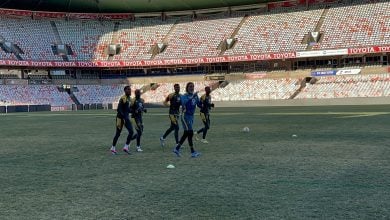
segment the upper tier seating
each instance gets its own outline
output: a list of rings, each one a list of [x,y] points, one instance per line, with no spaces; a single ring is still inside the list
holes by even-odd
[[[324,37],[321,43],[313,47],[315,49],[340,48],[351,47],[361,47],[373,45],[390,45],[390,2],[376,2],[378,3],[363,4],[351,6],[332,7],[329,10],[320,31],[324,33]]]
[[[3,16],[0,16],[0,34],[4,39],[4,40],[17,45],[21,49],[23,53],[20,53],[20,56],[25,60],[43,60],[47,61],[56,60],[62,60],[61,57],[53,54],[51,46],[56,43],[56,39],[49,21],[45,20],[33,20],[30,18],[11,18]],[[0,53],[1,59],[11,59],[16,60],[16,57],[12,54],[8,53],[6,54],[0,48],[1,52]]]
[[[0,59],[7,60],[17,60],[15,59],[46,61],[62,61],[63,57],[53,54],[52,45],[61,43],[69,45],[74,55],[68,55],[69,61],[94,61],[121,60],[126,61],[155,59],[188,58],[218,56],[223,52],[218,48],[223,40],[233,37],[237,40],[232,49],[228,49],[221,55],[230,55],[257,54],[278,52],[303,51],[308,47],[304,39],[309,32],[315,31],[320,20],[326,9],[314,6],[309,9],[283,12],[266,12],[262,14],[251,14],[246,17],[237,13],[230,17],[224,13],[205,15],[200,14],[194,19],[190,16],[172,16],[163,21],[159,17],[145,18],[137,18],[133,21],[86,20],[42,19],[34,20],[28,17],[19,18],[0,15],[0,42],[8,42],[17,46],[22,50],[14,54],[5,52],[0,48]],[[375,45],[390,45],[390,2],[383,0],[361,0],[357,3],[348,5],[336,4],[332,5],[327,12],[319,29],[323,36],[319,44],[313,46],[314,50],[323,49],[361,47]],[[110,44],[119,44],[121,49],[119,54],[109,58],[107,51]],[[167,45],[166,50],[153,57],[152,48],[158,43],[163,43]],[[55,33],[56,26],[59,36]],[[53,27],[50,22],[54,22]]]
[[[114,29],[114,22],[108,21],[94,21],[90,20],[86,21],[72,20],[70,21],[56,20],[56,24],[57,28],[62,40],[62,43],[70,46],[74,54],[68,56],[70,60],[75,61],[105,60],[107,60],[108,56],[104,51],[111,42],[112,37],[112,33]]]
[[[296,51],[305,50],[308,44],[302,44],[304,35],[314,30],[321,16],[323,9],[283,13],[271,13],[248,17],[245,23],[240,29],[235,37],[237,41],[233,49],[226,51],[224,55],[245,54],[249,54],[277,52]]]
[[[176,21],[176,19],[168,19],[165,22],[160,19],[152,18],[140,18],[133,22],[129,21],[124,21],[120,23],[119,29],[117,34],[117,38],[115,43],[121,45],[121,53],[114,56],[114,60],[120,60],[143,59],[150,59],[152,55],[150,51],[153,45],[157,43],[161,43],[165,37]]]
[[[188,57],[201,57],[218,56],[221,51],[218,48],[219,44],[225,39],[230,38],[235,29],[243,18],[244,17],[234,17],[230,18],[223,15],[224,14],[215,15],[206,17],[198,18],[192,21],[182,21],[175,25],[174,29],[172,31],[167,37],[166,41],[168,45],[167,49],[162,53],[157,55],[156,58],[162,59]]]

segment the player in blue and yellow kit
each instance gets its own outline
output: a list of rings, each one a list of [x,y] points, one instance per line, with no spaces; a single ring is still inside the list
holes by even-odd
[[[131,123],[129,119],[130,108],[131,98],[131,90],[130,86],[125,86],[124,89],[125,95],[122,96],[119,101],[117,109],[116,124],[116,133],[113,139],[113,141],[112,146],[110,150],[112,154],[117,154],[116,147],[115,147],[120,136],[123,126],[125,126],[128,131],[128,135],[127,138],[126,143],[123,149],[126,153],[130,154],[129,149],[129,145],[132,139],[133,135],[133,128]]]
[[[179,142],[173,150],[174,153],[178,156],[180,156],[180,147],[188,137],[188,141],[191,151],[191,157],[195,158],[196,157],[200,156],[200,153],[195,151],[193,145],[193,123],[194,115],[196,108],[196,106],[201,107],[201,104],[198,96],[196,92],[194,95],[194,83],[190,82],[186,84],[186,92],[185,94],[181,96],[181,100],[182,112],[181,119],[184,131],[184,132]]]
[[[180,85],[178,84],[174,84],[174,92],[168,95],[165,100],[164,103],[165,106],[169,106],[169,116],[171,123],[170,127],[167,129],[163,136],[160,137],[160,142],[162,147],[166,146],[165,145],[165,139],[173,130],[176,143],[177,145],[179,142],[179,126],[178,121],[180,112],[181,100],[180,89]]]
[[[211,95],[210,97],[211,90],[209,86],[205,87],[205,94],[201,96],[200,100],[201,104],[200,114],[204,127],[195,132],[195,135],[202,133],[202,137],[201,142],[205,143],[209,143],[208,142],[206,139],[207,131],[209,130],[210,126],[210,116],[209,111],[210,113],[211,108],[214,108],[214,103],[211,102]]]
[[[134,126],[138,134],[134,135],[133,139],[136,139],[137,143],[136,151],[138,152],[142,152],[141,145],[140,145],[142,133],[144,128],[142,119],[143,113],[146,113],[147,111],[144,105],[144,101],[141,97],[141,92],[139,89],[135,90],[135,99],[134,97],[131,101],[130,109],[131,107],[131,119]]]

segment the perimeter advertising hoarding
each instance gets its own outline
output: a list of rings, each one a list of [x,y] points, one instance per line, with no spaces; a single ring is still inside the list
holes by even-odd
[[[322,50],[308,51],[304,51],[296,52],[296,57],[299,58],[317,57],[328,56],[345,55],[349,54],[348,53],[348,49],[332,49],[330,50]]]
[[[325,71],[317,71],[311,72],[311,76],[325,76],[336,75],[336,72],[338,71],[334,70],[327,70]]]
[[[339,70],[329,70],[319,71],[315,71],[311,73],[311,76],[323,76],[340,75],[355,75],[360,74],[361,70],[362,69],[343,69]]]

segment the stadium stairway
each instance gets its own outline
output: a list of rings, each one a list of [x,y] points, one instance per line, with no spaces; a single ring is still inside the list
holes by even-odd
[[[81,105],[81,103],[75,95],[72,90],[66,90],[66,91],[69,95],[71,99],[77,106]]]
[[[167,38],[168,40],[168,38],[175,29],[177,24],[179,23],[179,20],[176,20],[175,22],[168,32],[162,40],[162,43],[165,45],[169,46],[168,43]],[[155,50],[156,51],[152,51],[152,55],[150,59],[154,59],[157,54],[159,53]]]
[[[57,89],[59,92],[64,93],[66,92],[74,103],[77,105],[81,105],[81,104],[77,98],[74,94],[72,90],[74,89],[66,89],[61,86],[58,86]],[[78,90],[77,87],[76,89]]]
[[[216,90],[214,89],[222,88],[226,87],[229,83],[228,81],[219,81],[214,83],[213,83],[209,85],[211,89],[211,91]]]
[[[56,44],[58,45],[62,45],[62,43],[63,45],[62,40],[59,33],[56,25],[54,21],[50,21],[51,26],[56,40]],[[65,61],[69,61],[68,57],[66,56],[68,55],[63,55],[61,56],[64,62]],[[54,50],[53,51],[54,53]]]
[[[113,31],[111,42],[111,44],[117,44],[118,40],[118,32],[120,24],[120,22],[115,22],[114,26]],[[112,61],[114,57],[114,55],[109,55],[108,58],[109,61]]]
[[[223,88],[227,86],[229,83],[229,81],[224,81],[219,83],[219,88]]]
[[[13,51],[15,55],[24,54],[24,52],[17,44],[13,44]]]
[[[149,91],[149,90],[153,90],[157,89],[159,85],[156,83],[150,83],[152,84],[147,84],[141,87],[140,89],[142,93],[145,93]]]
[[[3,38],[0,34],[0,40],[4,41],[1,43],[0,44],[0,48],[6,53],[11,53],[19,60],[23,60],[23,59],[20,55],[20,54],[24,54],[23,50],[17,45],[13,43],[12,42],[10,46],[6,46],[3,42],[5,41],[4,36]]]
[[[23,58],[18,54],[14,54],[17,59],[19,60],[23,60]]]
[[[294,99],[306,86],[306,78],[303,79],[299,81],[300,87],[288,98],[290,99]]]
[[[72,100],[75,104],[79,106],[80,104],[81,106],[81,104],[77,98],[73,93],[70,93],[69,95]]]
[[[321,16],[317,24],[315,30],[314,28],[314,32],[319,32],[324,22],[326,17],[329,10],[329,7],[326,7],[321,15]],[[305,49],[308,50],[312,50],[313,46],[313,45],[308,44],[307,48]],[[321,33],[320,40],[319,38],[318,42],[321,42],[323,38],[323,36]],[[307,44],[308,40],[308,36],[307,34],[306,41],[305,41]]]
[[[234,30],[230,37],[232,39],[234,39],[237,34],[246,21],[248,17],[249,16],[244,16],[241,20],[240,22]],[[221,56],[225,53],[226,49],[224,50],[221,46],[221,51],[219,55],[220,56]],[[233,46],[234,48],[234,45]]]

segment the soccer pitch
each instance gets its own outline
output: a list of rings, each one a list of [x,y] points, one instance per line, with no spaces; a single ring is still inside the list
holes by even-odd
[[[173,132],[167,139],[165,148],[160,147],[159,138],[170,125],[166,109],[150,109],[144,116],[144,135],[142,141],[144,152],[136,154],[134,141],[131,146],[132,155],[121,154],[114,156],[108,152],[115,132],[115,111],[93,111],[33,113],[23,113],[0,115],[0,174],[0,219],[390,219],[390,106],[319,106],[310,107],[216,108],[211,114],[211,128],[208,134],[209,145],[195,141],[195,149],[203,154],[198,158],[191,158],[187,142],[179,159],[171,152],[174,145]],[[128,131],[124,130],[117,145],[119,150],[123,145]],[[201,128],[200,118],[196,113],[195,128]],[[250,127],[250,133],[242,132],[242,127]],[[173,164],[177,168],[167,169],[167,164]]]

